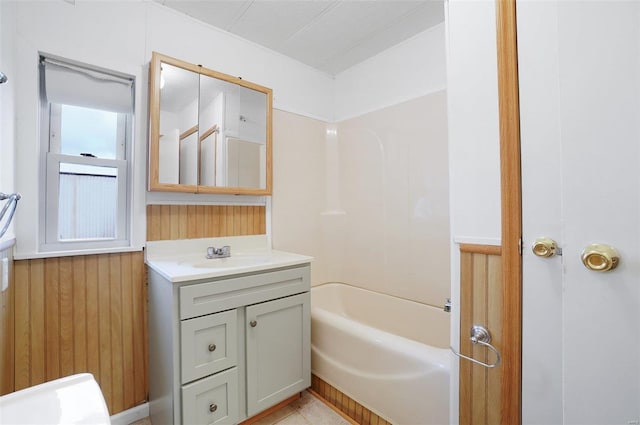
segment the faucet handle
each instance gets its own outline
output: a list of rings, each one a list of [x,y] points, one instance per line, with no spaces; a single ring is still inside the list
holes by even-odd
[[[211,247],[207,247],[207,252],[206,257],[207,259],[218,258],[223,258],[228,257],[231,255],[230,250],[230,246],[224,246],[220,248]]]

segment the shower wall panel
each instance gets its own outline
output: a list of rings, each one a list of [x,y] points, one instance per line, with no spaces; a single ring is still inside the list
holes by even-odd
[[[442,305],[450,293],[449,246],[449,218],[446,92],[441,91],[337,123],[340,184],[340,206],[344,214],[335,245],[340,252],[341,267],[330,280],[345,282],[368,289],[432,305]]]

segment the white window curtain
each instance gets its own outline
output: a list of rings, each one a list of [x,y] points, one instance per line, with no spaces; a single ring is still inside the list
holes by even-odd
[[[133,113],[133,79],[102,72],[94,72],[88,69],[84,69],[70,64],[58,62],[53,59],[43,57],[41,62],[44,67],[44,93],[48,102],[53,103],[73,105],[122,113]]]

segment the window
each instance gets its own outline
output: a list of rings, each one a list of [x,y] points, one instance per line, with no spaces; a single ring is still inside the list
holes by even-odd
[[[130,200],[130,158],[134,100],[134,82],[133,77],[47,56],[40,56],[40,83],[42,151],[41,163],[43,171],[40,221],[41,227],[40,245],[42,251],[62,251],[129,246]]]

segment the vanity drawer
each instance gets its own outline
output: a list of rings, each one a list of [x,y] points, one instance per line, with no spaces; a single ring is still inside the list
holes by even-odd
[[[234,424],[238,422],[238,377],[237,368],[233,368],[182,387],[182,423],[191,425],[212,424]]]
[[[183,286],[179,288],[180,316],[182,320],[251,304],[304,292],[310,290],[310,266],[305,266],[245,276]]]
[[[186,383],[237,365],[237,309],[196,318],[181,321],[181,383]]]

